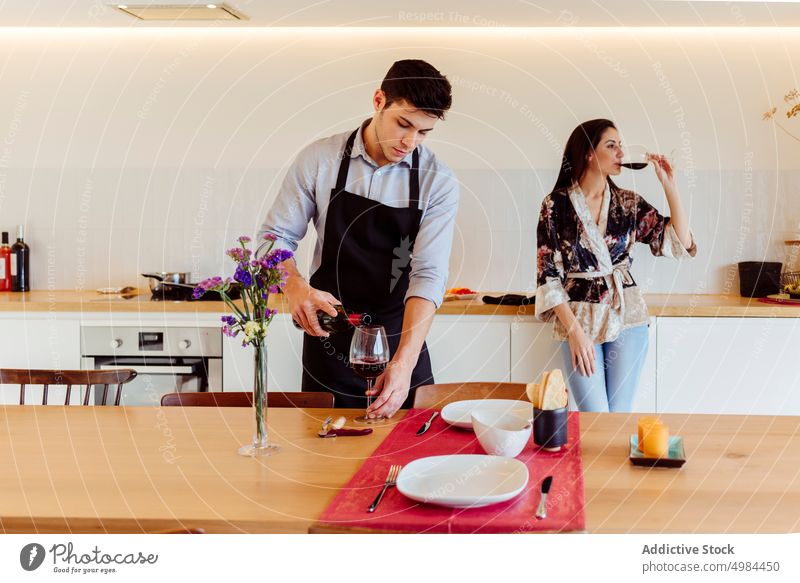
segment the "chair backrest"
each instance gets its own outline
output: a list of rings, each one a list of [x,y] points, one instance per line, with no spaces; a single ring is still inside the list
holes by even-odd
[[[130,369],[98,370],[40,370],[18,369],[0,369],[0,384],[20,384],[20,405],[25,405],[25,385],[43,385],[42,405],[48,405],[49,386],[66,386],[66,395],[64,405],[69,405],[73,385],[86,387],[82,405],[89,405],[90,389],[91,385],[103,385],[101,405],[107,405],[110,385],[116,385],[116,394],[113,405],[119,405],[122,392],[122,385],[132,380],[137,376],[137,371]]]
[[[227,407],[252,407],[253,396],[251,392],[186,392],[184,393],[170,393],[163,396],[161,400],[161,406]],[[326,392],[267,392],[267,407],[328,408],[332,408],[334,404],[334,394]]]
[[[494,382],[467,382],[463,383],[434,384],[422,386],[416,389],[413,407],[422,409],[435,408],[440,408],[452,402],[464,400],[481,399],[506,399],[527,401],[526,385],[522,383]]]

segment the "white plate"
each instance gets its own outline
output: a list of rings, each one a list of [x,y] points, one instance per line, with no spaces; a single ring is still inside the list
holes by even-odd
[[[410,499],[421,502],[456,508],[475,508],[507,501],[520,494],[527,485],[529,476],[527,467],[521,462],[512,458],[484,455],[444,455],[417,459],[404,466],[399,475],[396,484],[398,491]]]
[[[529,421],[533,421],[533,405],[529,402],[513,400],[495,399],[483,399],[479,400],[467,400],[454,402],[447,405],[442,409],[441,414],[442,419],[448,423],[457,427],[468,429],[472,429],[471,413],[475,410],[503,411],[516,415],[524,417]]]

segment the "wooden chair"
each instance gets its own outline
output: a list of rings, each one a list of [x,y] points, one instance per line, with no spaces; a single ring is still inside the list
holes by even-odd
[[[437,409],[456,401],[478,399],[506,399],[527,401],[526,385],[522,383],[492,382],[467,382],[463,383],[434,384],[422,386],[417,388],[413,404],[414,408],[428,409],[433,408]]]
[[[187,392],[185,393],[170,393],[163,396],[161,400],[161,406],[232,407],[252,407],[253,396],[251,392]],[[328,408],[332,408],[334,404],[334,394],[326,392],[267,392],[267,407]]]
[[[122,385],[134,379],[137,375],[136,371],[129,369],[101,370],[39,370],[17,369],[0,369],[0,384],[20,384],[20,405],[25,405],[25,385],[43,385],[42,405],[48,405],[48,390],[51,385],[61,386],[66,384],[66,395],[64,405],[69,405],[72,387],[77,385],[86,387],[82,405],[89,405],[90,385],[103,385],[102,405],[107,405],[109,385],[117,385],[114,405],[119,406],[122,392]]]

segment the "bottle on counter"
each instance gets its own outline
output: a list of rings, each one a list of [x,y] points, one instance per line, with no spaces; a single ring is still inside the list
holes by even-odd
[[[2,243],[0,246],[0,292],[5,291],[12,291],[11,263],[11,257],[12,253],[9,244],[9,232],[2,232]]]
[[[334,307],[338,314],[334,317],[323,311],[317,311],[317,316],[320,327],[326,332],[333,333],[345,331],[352,328],[370,324],[372,319],[368,314],[352,313],[348,313],[341,304]],[[293,319],[293,323],[295,327],[302,330],[302,327]]]
[[[24,241],[24,226],[19,224],[17,240],[11,247],[11,269],[12,291],[30,291],[30,277],[29,264],[30,248]]]

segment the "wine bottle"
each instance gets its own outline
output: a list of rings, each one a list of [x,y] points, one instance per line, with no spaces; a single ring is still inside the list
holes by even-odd
[[[30,281],[29,262],[30,248],[24,241],[24,226],[19,224],[17,240],[11,247],[11,267],[12,291],[30,291]]]
[[[334,307],[337,312],[337,316],[332,316],[326,312],[319,310],[317,314],[318,323],[323,330],[330,333],[342,332],[351,328],[371,324],[371,318],[368,314],[352,313],[348,313],[341,304]],[[296,328],[301,329],[303,328],[293,319],[293,323]]]
[[[9,236],[8,232],[2,232],[2,245],[0,245],[0,291],[12,291],[11,266],[11,248],[9,245]]]

